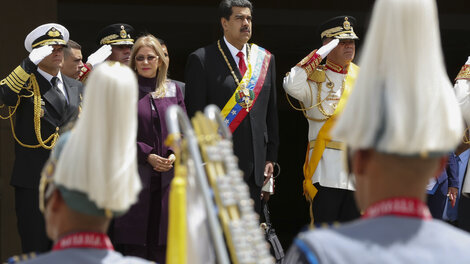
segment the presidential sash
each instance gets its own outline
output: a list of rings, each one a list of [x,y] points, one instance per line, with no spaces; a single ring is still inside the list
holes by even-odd
[[[264,84],[271,57],[271,53],[268,51],[252,43],[248,59],[248,66],[246,72],[235,91],[221,111],[222,116],[226,124],[233,133],[246,116],[255,103]]]

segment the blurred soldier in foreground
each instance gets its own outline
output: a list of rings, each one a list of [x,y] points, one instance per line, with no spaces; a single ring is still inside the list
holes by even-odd
[[[470,235],[441,221],[433,220],[425,203],[426,188],[429,178],[438,176],[446,164],[447,156],[460,142],[463,130],[461,114],[443,63],[435,0],[377,0],[375,6],[360,65],[361,69],[355,87],[333,131],[333,135],[347,142],[350,164],[356,179],[356,199],[359,206],[364,212],[362,219],[337,228],[306,232],[299,235],[287,256],[287,263],[449,263],[470,263]]]
[[[114,251],[106,232],[112,217],[125,213],[137,200],[141,185],[137,169],[136,139],[137,127],[137,82],[133,72],[126,66],[114,62],[101,65],[94,70],[88,81],[89,91],[85,94],[83,111],[75,126],[70,132],[64,133],[43,170],[40,188],[40,207],[45,217],[47,234],[54,242],[53,250],[25,263],[151,263],[145,260],[134,257],[124,257],[119,253]],[[119,120],[112,117],[118,114]],[[103,103],[103,98],[108,100]]]

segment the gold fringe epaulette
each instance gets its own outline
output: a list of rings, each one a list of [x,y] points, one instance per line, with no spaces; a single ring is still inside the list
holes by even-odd
[[[310,72],[308,75],[308,80],[318,83],[322,83],[326,81],[326,75],[325,70],[326,72],[326,67],[323,65],[319,65],[315,70]]]
[[[455,79],[456,80],[463,79],[470,80],[470,66],[469,64],[465,64],[461,69],[460,71]]]

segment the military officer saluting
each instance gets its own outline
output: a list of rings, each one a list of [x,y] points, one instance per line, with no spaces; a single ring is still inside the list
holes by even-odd
[[[329,130],[335,121],[340,109],[338,105],[345,101],[354,84],[358,68],[352,61],[355,55],[355,42],[358,38],[354,30],[355,18],[350,16],[339,16],[331,19],[322,24],[319,29],[323,45],[319,50],[314,50],[290,70],[283,82],[283,87],[288,94],[300,101],[302,111],[309,124],[308,137],[309,141],[304,166],[304,194],[309,201],[313,203],[313,214],[315,222],[320,223],[324,222],[347,221],[357,218],[359,213],[353,197],[354,185],[354,179],[343,172],[341,159],[343,144],[336,139],[329,136]],[[326,64],[320,65],[321,61],[326,58]]]
[[[90,71],[97,65],[105,60],[116,61],[128,65],[130,57],[131,50],[134,44],[135,31],[133,27],[127,24],[121,23],[117,23],[105,27],[99,32],[97,40],[99,49],[88,57],[87,61],[82,70],[79,77],[79,81],[85,81]]]
[[[29,56],[5,78],[0,81],[0,100],[8,106],[12,127],[12,131],[15,142],[15,159],[10,183],[15,189],[15,204],[19,234],[21,238],[23,252],[38,251],[45,251],[49,249],[50,243],[46,236],[44,229],[44,219],[38,208],[38,189],[41,170],[58,138],[60,129],[78,115],[83,84],[60,73],[64,57],[63,49],[69,38],[69,31],[61,25],[52,23],[39,26],[27,35],[24,44]],[[16,114],[15,122],[12,115]]]
[[[364,213],[360,219],[334,228],[317,229],[300,234],[294,242],[285,259],[286,263],[327,263],[331,264],[348,263],[378,263],[385,264],[408,263],[470,263],[470,234],[442,221],[433,219],[426,204],[426,188],[430,178],[437,177],[446,166],[448,154],[455,149],[460,142],[463,134],[462,116],[444,65],[437,16],[437,6],[435,0],[377,0],[375,4],[360,64],[361,69],[355,86],[331,134],[347,143],[350,168],[356,179],[356,189],[355,196],[358,204]]]

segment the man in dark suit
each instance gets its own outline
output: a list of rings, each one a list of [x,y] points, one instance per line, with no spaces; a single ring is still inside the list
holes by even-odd
[[[433,178],[428,185],[427,192],[427,204],[433,217],[439,219],[443,219],[443,215],[444,209],[448,200],[455,206],[455,202],[458,196],[459,184],[459,170],[458,157],[454,153],[450,153],[448,157],[447,165],[446,167],[437,178]]]
[[[60,129],[70,121],[77,117],[81,102],[82,86],[80,82],[61,74],[60,69],[64,59],[63,49],[69,39],[69,34],[66,28],[58,24],[51,23],[37,27],[25,38],[25,47],[31,54],[9,75],[0,82],[0,100],[10,107],[10,112],[16,114],[16,120],[13,131],[13,135],[15,139],[15,160],[10,184],[15,187],[15,204],[19,234],[20,234],[23,252],[38,251],[47,251],[52,243],[47,239],[44,227],[44,219],[39,210],[38,191],[40,175],[42,168],[49,156],[50,152],[59,136]]]
[[[221,109],[225,121],[233,134],[234,153],[239,159],[239,166],[244,173],[244,178],[250,189],[251,196],[255,203],[255,210],[261,214],[261,201],[260,196],[267,200],[270,192],[261,191],[262,185],[272,184],[273,165],[277,158],[278,140],[278,121],[276,101],[275,68],[274,56],[267,51],[253,44],[247,44],[252,32],[252,4],[247,0],[224,0],[219,4],[220,20],[224,34],[223,38],[208,46],[198,49],[189,56],[186,67],[185,78],[186,85],[185,94],[185,103],[187,108],[188,116],[193,116],[196,111],[201,111],[207,104],[215,104]]]

